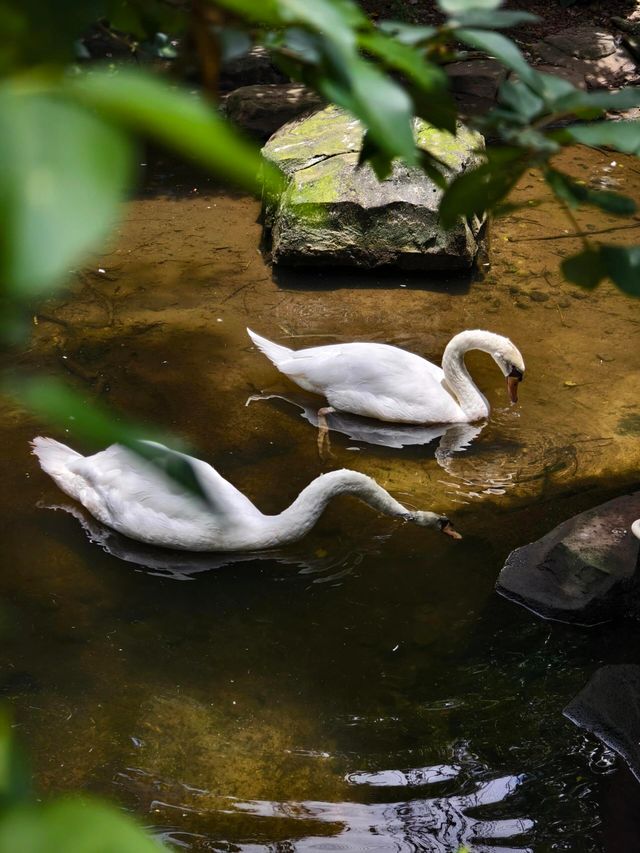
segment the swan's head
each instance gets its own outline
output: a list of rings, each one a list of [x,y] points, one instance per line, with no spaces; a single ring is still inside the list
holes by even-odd
[[[515,403],[518,399],[517,393],[519,383],[524,380],[525,367],[523,358],[520,352],[508,338],[500,336],[496,336],[497,340],[496,345],[491,353],[494,360],[498,365],[506,378],[509,397],[511,402]]]
[[[415,511],[410,514],[409,520],[420,526],[433,528],[455,539],[462,539],[461,534],[456,531],[450,521],[446,516],[441,515],[428,511]]]

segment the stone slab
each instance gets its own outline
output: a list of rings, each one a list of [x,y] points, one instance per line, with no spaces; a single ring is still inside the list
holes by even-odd
[[[498,592],[545,618],[587,625],[606,621],[633,610],[635,579],[640,544],[630,531],[631,523],[640,516],[640,492],[614,499],[565,521],[540,539],[513,551],[509,556],[498,578],[496,586]]]

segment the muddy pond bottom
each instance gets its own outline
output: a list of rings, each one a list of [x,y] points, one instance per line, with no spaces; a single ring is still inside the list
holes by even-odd
[[[166,842],[190,851],[419,851],[451,853],[464,844],[476,853],[635,850],[640,842],[640,786],[613,753],[564,718],[561,711],[603,663],[639,663],[640,625],[609,624],[590,631],[542,621],[496,596],[492,586],[508,553],[575,513],[637,486],[640,425],[638,305],[609,287],[586,295],[559,280],[561,256],[578,249],[553,205],[545,201],[494,225],[491,268],[481,281],[426,280],[393,274],[274,273],[259,251],[258,204],[157,164],[110,247],[78,276],[69,293],[38,308],[30,348],[17,360],[20,366],[62,375],[89,397],[181,436],[266,512],[279,512],[321,471],[345,466],[366,472],[409,506],[448,513],[465,537],[460,542],[385,518],[351,499],[336,500],[307,539],[271,554],[174,555],[128,541],[96,523],[56,489],[28,453],[27,440],[42,431],[78,447],[71,424],[55,431],[8,407],[0,420],[3,454],[0,687],[32,756],[38,786],[44,794],[83,789],[116,800]],[[464,328],[486,328],[509,336],[523,352],[527,368],[518,406],[509,406],[503,377],[488,357],[473,353],[466,362],[493,409],[488,423],[443,431],[389,431],[355,418],[330,421],[333,458],[319,460],[313,423],[318,400],[299,393],[250,345],[245,327],[292,347],[349,340],[386,341],[438,361],[451,336]],[[636,162],[575,151],[571,173],[640,194]],[[580,225],[613,241],[636,241],[640,225],[589,212]],[[532,173],[516,190],[520,199],[538,201],[541,185]]]

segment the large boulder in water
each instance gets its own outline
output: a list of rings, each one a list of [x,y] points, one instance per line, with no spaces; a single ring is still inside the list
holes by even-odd
[[[538,540],[515,550],[509,556],[498,578],[496,588],[502,595],[523,605],[544,618],[589,625],[609,620],[617,615],[640,612],[640,595],[636,575],[640,542],[631,532],[631,523],[640,516],[640,491],[611,500],[566,521]]]
[[[616,752],[624,759],[636,777],[640,782],[640,666],[629,664],[603,666],[597,670],[584,688],[564,709],[563,714],[578,726],[596,735],[603,743]]]
[[[484,223],[476,218],[471,222],[461,220],[450,232],[443,229],[438,221],[438,207],[442,192],[421,170],[396,161],[390,176],[380,183],[369,164],[357,167],[364,132],[361,123],[337,107],[330,107],[287,124],[272,136],[262,150],[265,158],[279,166],[289,180],[278,201],[265,210],[265,226],[270,231],[273,262],[292,265],[329,265],[371,267],[394,265],[407,269],[437,270],[470,268],[476,256],[483,236]],[[451,178],[480,163],[484,144],[483,136],[460,124],[455,135],[437,129],[421,120],[415,120],[416,143],[447,163]]]

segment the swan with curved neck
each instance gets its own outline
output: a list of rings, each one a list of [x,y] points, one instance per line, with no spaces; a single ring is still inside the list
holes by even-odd
[[[304,389],[324,396],[329,405],[319,410],[323,416],[333,411],[341,411],[385,421],[416,424],[473,422],[486,418],[491,410],[487,400],[474,383],[465,365],[464,356],[469,350],[480,350],[490,354],[505,376],[510,400],[517,403],[517,386],[524,376],[525,367],[521,353],[508,338],[485,330],[467,330],[456,335],[445,348],[441,368],[415,354],[384,344],[360,342],[315,347],[295,351],[267,340],[248,329],[248,333],[254,343],[280,371]]]
[[[413,511],[403,506],[371,478],[361,473],[347,469],[329,472],[314,479],[282,513],[270,516],[262,514],[250,500],[206,463],[153,442],[144,442],[146,456],[157,452],[158,459],[163,465],[170,459],[188,465],[204,496],[200,499],[187,492],[155,465],[123,446],[115,445],[87,458],[52,438],[36,437],[30,444],[42,467],[65,493],[79,502],[102,523],[137,541],[179,550],[196,551],[226,551],[267,549],[300,539],[312,528],[331,499],[340,495],[353,495],[384,514],[438,530],[460,539],[446,517],[429,511]]]

